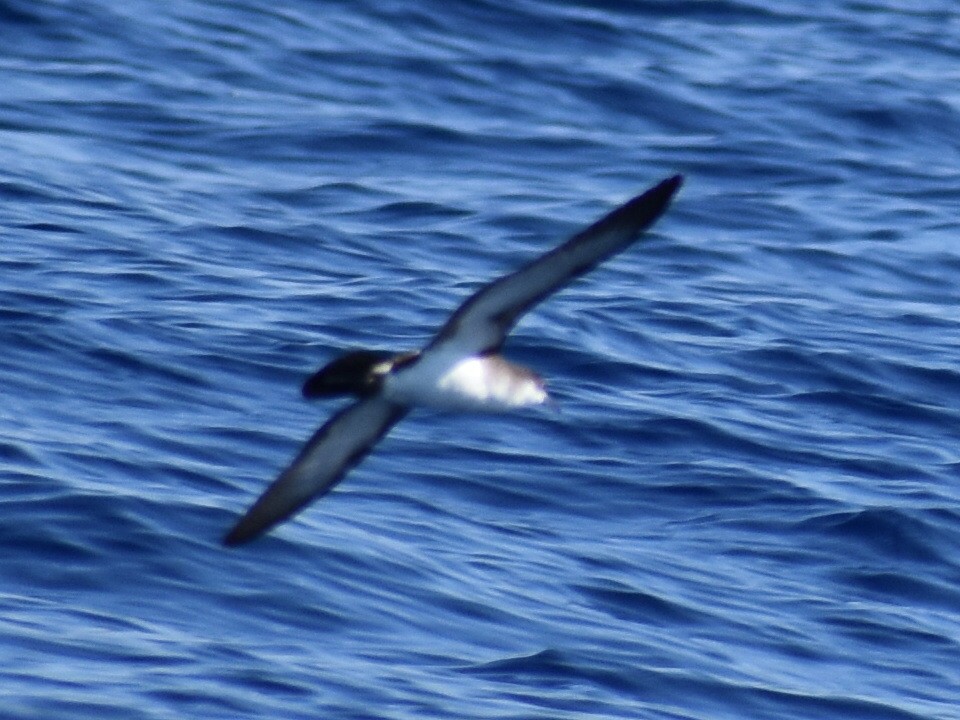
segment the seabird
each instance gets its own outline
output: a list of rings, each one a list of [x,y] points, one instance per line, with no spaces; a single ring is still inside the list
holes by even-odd
[[[665,180],[621,206],[570,239],[515,272],[487,284],[462,304],[421,352],[398,353],[366,350],[349,352],[307,378],[302,390],[306,399],[353,395],[358,400],[333,416],[310,439],[290,464],[240,519],[223,540],[230,547],[250,541],[330,491],[413,406],[428,406],[442,409],[499,411],[543,404],[549,400],[543,381],[529,369],[510,363],[499,354],[505,339],[521,316],[545,298],[632,244],[664,212],[683,180],[679,174]]]

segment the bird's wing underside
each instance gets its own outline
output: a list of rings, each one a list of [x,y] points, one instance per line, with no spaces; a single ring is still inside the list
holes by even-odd
[[[498,350],[515,323],[525,312],[557,290],[632,244],[665,210],[682,182],[682,177],[677,174],[629,201],[561,245],[513,273],[487,284],[460,306],[426,348],[425,352],[452,340],[464,354]]]
[[[409,409],[377,397],[372,397],[359,401],[339,412],[320,428],[306,444],[288,468],[283,471],[225,537],[225,545],[236,545],[249,541],[325,494],[341,480],[347,471],[365,457],[372,448]]]

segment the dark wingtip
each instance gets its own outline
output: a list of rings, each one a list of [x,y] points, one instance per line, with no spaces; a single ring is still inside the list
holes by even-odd
[[[222,539],[222,544],[227,547],[235,547],[246,543],[253,539],[257,533],[251,533],[243,527],[243,521],[236,524]]]
[[[227,547],[234,547],[245,544],[265,534],[275,526],[292,515],[304,505],[303,500],[292,505],[285,493],[287,474],[282,474],[257,500],[235,524],[231,530],[223,537],[222,544]]]
[[[685,177],[681,174],[676,174],[662,181],[658,184],[641,195],[639,199],[643,199],[649,203],[660,208],[661,212],[683,184]]]
[[[622,227],[637,235],[654,223],[665,211],[684,180],[683,175],[677,174],[662,181],[618,208],[589,228],[581,234],[600,232],[607,228],[616,227]]]

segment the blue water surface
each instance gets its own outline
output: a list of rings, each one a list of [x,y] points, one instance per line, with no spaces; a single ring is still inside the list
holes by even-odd
[[[960,718],[960,7],[952,0],[497,2],[116,1],[1,1],[0,25],[0,718],[180,719],[185,718],[762,718],[904,720]],[[547,377],[558,409],[496,417],[413,412],[334,493],[263,539],[235,550],[219,539],[338,403],[305,404],[297,391],[305,375],[347,347],[416,348],[477,285],[532,258],[629,197],[677,171],[687,176],[678,200],[647,239],[538,308],[519,325],[506,353]]]

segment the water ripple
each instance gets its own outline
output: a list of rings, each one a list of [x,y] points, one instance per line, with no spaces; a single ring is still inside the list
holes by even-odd
[[[2,3],[4,100],[0,104],[0,342],[0,474],[3,680],[10,717],[346,717],[952,718],[958,705],[956,609],[960,603],[958,287],[956,96],[955,8],[944,0],[911,9],[880,1],[799,7],[752,0],[670,3],[353,3],[322,13],[306,3],[214,5],[187,0],[166,6]],[[505,352],[546,376],[557,411],[493,418],[413,412],[335,493],[254,546],[228,553],[218,544],[224,530],[337,404],[304,404],[297,391],[303,376],[347,347],[418,347],[474,288],[540,253],[617,203],[674,171],[688,177],[680,198],[650,237],[523,319]]]

